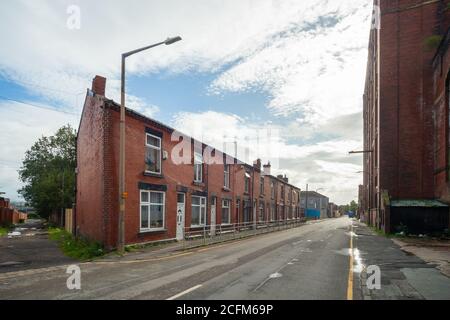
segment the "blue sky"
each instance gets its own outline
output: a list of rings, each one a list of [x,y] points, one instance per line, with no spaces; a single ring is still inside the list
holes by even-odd
[[[240,155],[248,144],[251,157],[243,160],[250,162],[258,157],[276,164],[273,173],[288,175],[292,182],[303,188],[308,182],[313,190],[320,188],[336,203],[345,203],[356,198],[358,185],[361,181],[361,156],[348,156],[348,151],[362,147],[362,99],[372,7],[372,0],[290,0],[282,1],[260,0],[225,1],[221,0],[169,1],[135,1],[131,6],[121,1],[59,0],[19,1],[10,4],[0,3],[0,35],[7,45],[0,52],[0,149],[0,188],[12,199],[19,199],[16,190],[20,187],[17,171],[26,150],[42,135],[51,135],[63,124],[69,123],[77,127],[86,88],[90,87],[91,79],[97,74],[107,77],[107,97],[119,101],[120,53],[178,35],[184,40],[170,46],[162,46],[132,57],[127,62],[127,106],[219,147],[223,147],[223,140],[237,139]],[[74,12],[67,9],[72,5],[79,9],[79,28],[69,28],[68,23]]]

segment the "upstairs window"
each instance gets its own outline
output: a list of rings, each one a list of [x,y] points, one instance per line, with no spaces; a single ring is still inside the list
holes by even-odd
[[[263,195],[264,193],[264,177],[261,177],[260,180],[260,194]]]
[[[230,165],[225,164],[224,167],[224,187],[228,189],[230,189]]]
[[[274,182],[271,182],[271,198],[274,199],[275,199],[275,189]]]
[[[146,146],[145,165],[146,163],[145,170],[146,172],[154,174],[161,174],[161,138],[150,134],[146,134]]]
[[[194,156],[194,181],[199,183],[203,182],[203,158],[201,154],[199,153],[195,153]]]
[[[245,190],[244,188],[245,193],[249,193],[250,191],[250,179],[251,177],[249,173],[245,172]]]

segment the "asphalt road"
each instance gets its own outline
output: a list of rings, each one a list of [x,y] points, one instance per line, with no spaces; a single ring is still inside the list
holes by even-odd
[[[239,241],[184,252],[165,250],[144,252],[121,258],[112,257],[94,262],[79,264],[81,271],[81,290],[68,290],[66,284],[66,267],[60,266],[0,274],[0,299],[198,299],[202,300],[213,299],[235,300],[262,299],[274,300],[279,299],[315,299],[319,300],[330,299],[344,300],[350,297],[356,299],[377,297],[386,298],[408,298],[421,299],[425,296],[419,293],[402,271],[406,270],[407,275],[414,277],[418,270],[427,270],[427,278],[436,269],[423,263],[420,259],[408,256],[392,245],[390,241],[372,246],[376,236],[370,233],[367,228],[358,225],[347,218],[340,218],[304,225],[298,228],[259,236]],[[367,259],[383,265],[383,256],[387,253],[402,263],[396,268],[394,261],[390,261],[387,277],[382,279],[388,291],[379,290],[375,293],[364,287],[364,279],[359,268]],[[437,277],[436,281],[446,284],[448,280]],[[396,291],[392,284],[400,286],[403,291]],[[350,251],[359,253],[350,259]]]

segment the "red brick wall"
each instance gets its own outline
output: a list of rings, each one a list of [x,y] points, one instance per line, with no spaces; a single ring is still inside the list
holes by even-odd
[[[431,142],[433,138],[433,125],[430,98],[432,87],[430,62],[433,56],[434,52],[425,48],[425,39],[434,34],[437,21],[437,4],[432,4],[412,9],[404,9],[409,6],[417,4],[416,0],[392,1],[381,1],[382,18],[381,23],[381,74],[380,147],[380,183],[382,189],[387,189],[393,198],[433,198],[433,146]],[[393,9],[402,9],[403,11],[389,12]]]
[[[76,210],[76,229],[80,232],[79,234],[98,241],[107,243],[106,239],[105,226],[103,218],[103,195],[104,151],[103,146],[104,130],[103,126],[104,122],[104,112],[101,106],[104,101],[100,98],[87,96],[83,113],[78,131],[77,146],[77,166],[78,170],[77,177]]]
[[[216,224],[221,224],[222,199],[231,200],[231,223],[243,222],[243,200],[257,199],[256,205],[259,209],[260,191],[260,172],[253,167],[241,164],[231,165],[230,190],[224,190],[224,164],[203,165],[203,184],[194,184],[194,168],[192,158],[189,164],[175,164],[172,158],[172,149],[180,142],[171,140],[172,130],[151,120],[128,111],[126,119],[126,190],[128,194],[125,210],[125,242],[129,244],[174,239],[176,235],[177,192],[186,192],[185,228],[191,226],[191,201],[193,193],[207,193],[207,224],[211,224],[211,197],[217,197]],[[96,98],[88,97],[79,130],[77,143],[78,159],[76,224],[80,234],[102,242],[109,248],[116,246],[118,233],[118,201],[119,112],[118,106],[108,101],[102,102]],[[156,232],[140,233],[140,192],[139,183],[163,186],[167,188],[165,195],[165,230]],[[150,176],[145,173],[145,151],[146,127],[162,135],[162,149],[167,152],[168,158],[162,161],[162,176]],[[254,179],[248,194],[244,192],[244,180],[246,169]],[[266,185],[266,199],[270,202],[270,185]],[[239,215],[236,211],[236,199],[240,200]],[[208,162],[208,157],[205,153],[204,161]],[[194,152],[191,144],[191,159]],[[218,157],[224,157],[218,150]]]
[[[433,110],[434,114],[435,138],[435,148],[434,152],[435,160],[435,166],[434,179],[436,188],[435,193],[436,197],[450,204],[450,187],[448,179],[449,161],[449,113],[449,90],[448,88],[450,80],[450,54],[447,41],[447,46],[442,46],[440,51],[437,54],[434,60],[434,105]]]

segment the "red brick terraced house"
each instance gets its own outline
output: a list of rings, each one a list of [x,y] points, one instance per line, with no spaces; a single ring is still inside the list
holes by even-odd
[[[126,113],[126,189],[127,195],[125,213],[125,244],[133,244],[184,239],[184,230],[207,229],[212,232],[218,226],[241,223],[264,224],[273,221],[300,220],[300,189],[288,183],[288,178],[281,176],[272,176],[269,163],[262,168],[260,159],[251,165],[242,162],[209,146],[181,134],[172,128],[127,108]],[[119,104],[105,97],[106,79],[97,75],[93,81],[92,90],[88,90],[78,130],[75,223],[77,235],[101,242],[108,248],[115,248],[118,240],[119,188],[118,184],[119,142]]]
[[[369,50],[364,99],[364,184],[360,192],[360,205],[366,221],[386,232],[397,232],[405,227],[414,233],[428,233],[445,230],[449,225],[450,183],[450,132],[449,109],[450,55],[449,51],[450,31],[450,0],[375,0],[374,4],[380,9],[380,28],[373,28],[370,35]]]

